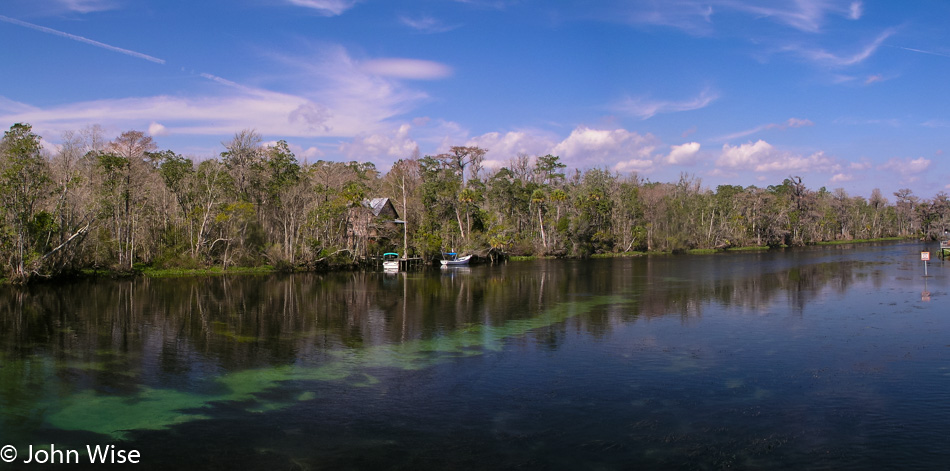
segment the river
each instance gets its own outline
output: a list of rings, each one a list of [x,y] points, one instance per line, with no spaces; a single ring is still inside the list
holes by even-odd
[[[32,469],[36,459],[67,469],[93,467],[87,447],[108,447],[137,458],[136,469],[759,469],[944,468],[950,461],[950,306],[947,263],[933,257],[926,278],[919,252],[936,247],[901,242],[776,250],[767,252],[581,260],[547,260],[392,274],[370,272],[119,280],[100,279],[0,289],[0,445],[4,447],[0,469]]]

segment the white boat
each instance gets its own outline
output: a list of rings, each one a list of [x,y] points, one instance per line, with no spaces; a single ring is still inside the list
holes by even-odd
[[[384,253],[383,256],[383,261],[382,266],[385,271],[399,271],[399,262],[397,253]]]
[[[467,255],[459,257],[457,253],[451,252],[449,253],[443,253],[443,258],[441,261],[442,267],[449,266],[462,266],[467,265],[472,257],[472,255]]]

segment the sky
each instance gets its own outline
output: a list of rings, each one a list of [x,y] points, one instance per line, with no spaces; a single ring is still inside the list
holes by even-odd
[[[893,201],[892,193],[906,187],[925,198],[950,189],[950,172],[944,164],[950,145],[950,2],[939,0],[892,1],[826,0],[402,0],[4,0],[0,7],[0,125],[5,130],[17,122],[30,123],[52,153],[64,134],[100,124],[109,139],[129,129],[148,132],[159,147],[200,160],[218,156],[236,132],[253,129],[269,143],[285,139],[300,160],[370,161],[385,172],[397,159],[445,152],[454,145],[487,148],[486,167],[501,168],[518,155],[557,155],[571,169],[602,168],[652,181],[675,182],[684,174],[700,179],[710,190],[721,184],[768,186],[798,175],[809,188],[845,189],[850,195],[867,197],[877,187]]]

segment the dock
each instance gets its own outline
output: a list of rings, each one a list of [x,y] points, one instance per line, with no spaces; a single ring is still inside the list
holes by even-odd
[[[398,258],[399,266],[399,271],[407,271],[421,268],[424,264],[423,258],[419,257],[412,257],[408,258]],[[375,255],[373,256],[367,256],[364,260],[364,262],[372,267],[376,270],[383,270],[383,257],[380,255]]]

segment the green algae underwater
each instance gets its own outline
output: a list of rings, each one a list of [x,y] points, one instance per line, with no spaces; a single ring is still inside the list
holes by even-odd
[[[574,302],[563,302],[529,318],[509,320],[498,326],[473,324],[434,338],[329,352],[330,360],[318,365],[285,365],[228,372],[206,380],[201,392],[143,386],[128,394],[105,394],[90,388],[73,393],[57,390],[57,383],[43,380],[55,375],[54,369],[64,365],[69,369],[104,371],[109,367],[103,362],[59,365],[53,360],[34,357],[5,363],[0,371],[0,383],[16,385],[18,381],[5,381],[5,375],[35,377],[25,382],[29,386],[20,393],[44,397],[45,404],[32,404],[32,410],[16,410],[16,400],[9,400],[5,413],[30,422],[62,430],[94,432],[119,441],[133,430],[161,430],[177,424],[209,418],[202,412],[213,403],[230,402],[250,413],[259,413],[287,408],[297,402],[317,399],[314,393],[305,391],[292,398],[270,399],[265,393],[289,381],[345,381],[354,386],[374,385],[378,380],[362,371],[369,368],[389,368],[403,370],[421,370],[455,358],[480,355],[487,351],[500,350],[505,340],[524,335],[533,330],[551,326],[599,307],[630,302],[630,296],[602,296]]]

